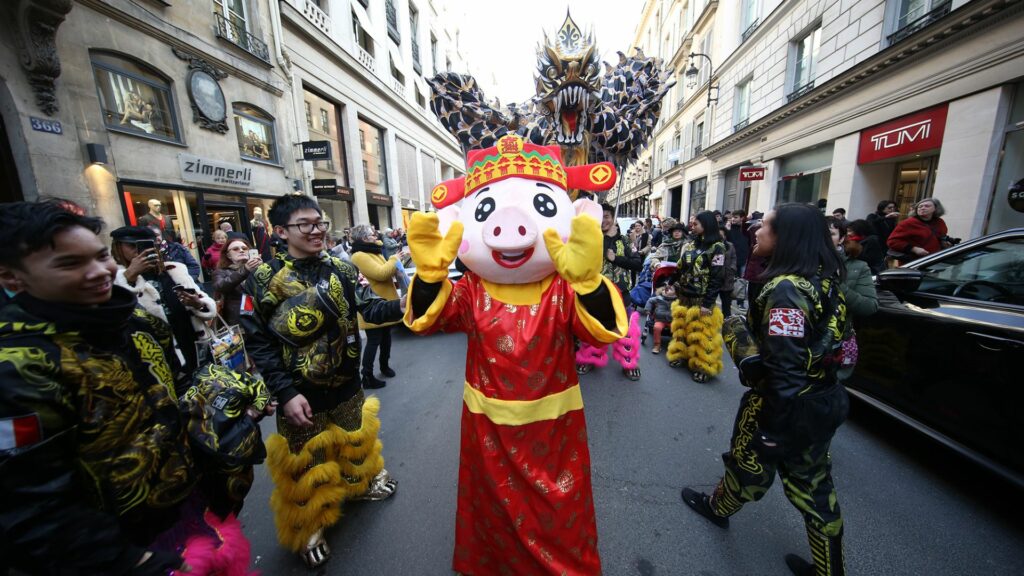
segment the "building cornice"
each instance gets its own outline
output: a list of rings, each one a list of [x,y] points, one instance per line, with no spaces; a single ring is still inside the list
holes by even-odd
[[[284,94],[284,90],[259,77],[253,73],[216,56],[210,51],[201,49],[209,44],[186,30],[174,27],[164,21],[160,21],[161,26],[142,20],[147,16],[154,16],[150,11],[144,11],[140,14],[130,14],[103,0],[74,0],[78,3],[118,22],[143,33],[169,46],[202,58],[221,70],[226,71],[229,75],[258,87],[279,97]],[[273,66],[253,56],[253,63],[270,70]]]
[[[1024,10],[1024,0],[977,0],[958,9],[899,43],[887,48],[860,64],[837,76],[798,99],[779,108],[744,128],[712,144],[702,152],[706,156],[715,159],[748,142],[780,123],[803,113],[832,102],[853,90],[858,89],[887,73],[907,65],[926,55],[943,49],[959,39],[995,25]],[[1007,60],[1020,57],[1024,47],[1024,40],[988,56],[988,61],[975,61],[958,67],[946,75],[938,76],[885,99],[866,104],[866,109],[857,109],[856,115],[887,106],[894,100],[899,100],[933,89],[937,83],[944,84]],[[832,119],[832,125],[849,119],[845,116],[838,116]],[[813,131],[819,131],[823,128],[817,125]]]

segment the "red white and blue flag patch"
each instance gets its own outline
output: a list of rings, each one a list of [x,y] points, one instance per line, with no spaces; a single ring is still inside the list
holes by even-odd
[[[241,298],[240,305],[240,314],[249,316],[253,315],[254,311],[254,302],[252,298],[247,294],[243,293]]]
[[[42,440],[42,433],[40,421],[36,413],[23,416],[0,419],[0,451],[7,451],[19,448],[24,448],[36,444]]]
[[[769,318],[768,335],[796,338],[803,338],[805,335],[805,318],[802,310],[790,308],[772,308],[769,313]]]

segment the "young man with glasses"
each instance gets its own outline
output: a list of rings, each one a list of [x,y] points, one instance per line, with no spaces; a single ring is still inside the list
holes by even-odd
[[[357,269],[327,252],[325,239],[330,227],[313,198],[299,194],[281,197],[270,207],[269,218],[276,234],[287,243],[287,251],[256,268],[245,283],[239,319],[247,334],[247,349],[281,407],[277,419],[278,433],[267,439],[268,465],[276,487],[271,499],[280,544],[301,555],[309,567],[323,566],[330,553],[322,532],[339,520],[341,504],[347,500],[382,500],[393,494],[397,486],[383,467],[378,419],[379,399],[365,399],[360,378],[360,339],[356,314],[375,324],[402,319],[401,301],[385,301],[359,282]]]

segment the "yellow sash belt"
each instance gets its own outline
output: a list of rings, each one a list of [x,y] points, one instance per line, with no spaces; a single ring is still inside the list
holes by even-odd
[[[563,391],[534,400],[507,400],[492,398],[486,396],[466,382],[464,388],[464,401],[470,412],[484,415],[495,424],[504,425],[523,425],[546,420],[553,420],[571,411],[583,408],[583,398],[578,384]]]

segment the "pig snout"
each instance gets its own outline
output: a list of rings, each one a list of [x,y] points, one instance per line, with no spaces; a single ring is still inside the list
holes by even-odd
[[[502,252],[513,252],[525,250],[534,246],[537,239],[538,233],[531,214],[517,207],[510,206],[499,209],[484,222],[484,242],[490,249]]]

